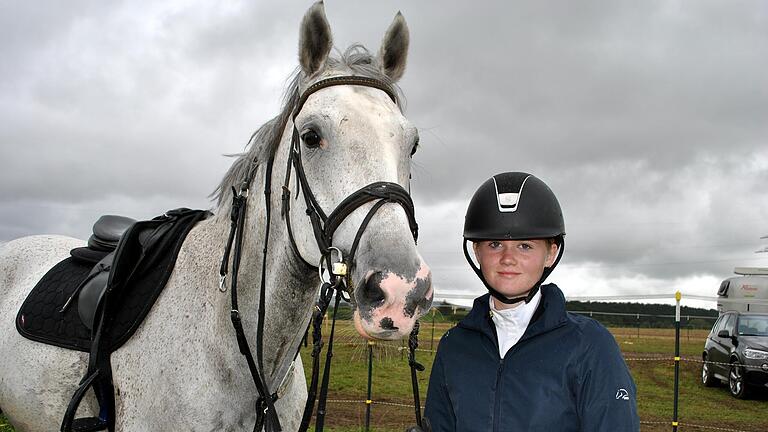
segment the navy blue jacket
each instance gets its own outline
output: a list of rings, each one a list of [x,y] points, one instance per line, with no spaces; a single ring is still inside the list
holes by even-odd
[[[636,409],[636,387],[613,336],[596,320],[566,312],[564,295],[555,284],[541,286],[542,296],[539,305],[519,342],[500,359],[495,327],[490,316],[489,294],[479,297],[467,317],[442,337],[430,377],[425,411],[434,432],[461,431],[481,431],[612,432],[639,431],[639,420]]]

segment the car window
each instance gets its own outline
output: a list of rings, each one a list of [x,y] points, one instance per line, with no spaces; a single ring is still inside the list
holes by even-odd
[[[741,316],[738,327],[738,335],[757,336],[768,336],[768,316],[754,315],[756,316]]]
[[[722,327],[726,318],[726,315],[721,315],[717,320],[713,326],[712,328],[712,332],[715,336],[716,335]]]
[[[727,329],[730,322],[733,318],[733,314],[729,313],[724,315],[720,321],[716,330],[716,333]]]
[[[736,322],[737,315],[735,314],[730,314],[729,313],[728,318],[723,327],[724,330],[728,330],[728,331],[730,335],[735,335],[734,330]]]

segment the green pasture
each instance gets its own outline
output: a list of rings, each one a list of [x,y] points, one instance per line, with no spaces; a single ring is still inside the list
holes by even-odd
[[[8,424],[7,420],[4,415],[0,414],[0,432],[12,432],[15,430]]]
[[[752,400],[743,401],[732,398],[726,388],[704,388],[699,383],[700,367],[700,354],[707,331],[684,329],[681,333],[681,352],[679,414],[680,431],[734,430],[755,432],[768,430],[768,396],[764,393]],[[664,329],[611,328],[630,368],[638,388],[638,403],[642,431],[670,431],[673,410],[674,346],[674,330]],[[365,405],[367,382],[368,346],[357,336],[349,321],[339,321],[337,326],[325,430],[336,432],[362,431],[365,420]],[[404,341],[394,342],[380,342],[373,345],[373,389],[371,417],[372,431],[403,431],[405,427],[414,423],[410,378]],[[422,405],[434,354],[429,347],[437,348],[439,338],[451,323],[435,323],[435,340],[431,340],[432,322],[424,322],[421,329],[420,348],[416,357],[427,369],[419,375]],[[310,375],[311,361],[310,347],[301,351],[308,380]],[[5,417],[0,415],[0,432],[13,432]]]
[[[706,431],[715,426],[721,430],[756,431],[768,431],[768,395],[763,394],[752,400],[743,401],[732,398],[726,388],[704,388],[699,382],[701,369],[700,356],[708,330],[694,330],[682,329],[680,351],[683,360],[680,369],[680,389],[678,419],[680,431]],[[671,431],[673,407],[675,333],[673,329],[623,328],[611,328],[630,368],[638,388],[638,405],[642,431]],[[337,342],[335,346],[326,422],[333,432],[361,431],[365,421],[365,404],[367,384],[367,347],[347,322],[339,322],[337,326]],[[402,431],[414,422],[410,378],[404,342],[387,342],[374,344],[372,427],[375,431]],[[435,326],[435,340],[431,341],[432,325],[427,321],[421,326],[419,360],[427,369],[419,375],[419,382],[423,403],[434,353],[430,351],[430,346],[437,347],[438,339],[451,324],[438,322]],[[311,362],[310,349],[302,351],[306,374],[309,379]]]

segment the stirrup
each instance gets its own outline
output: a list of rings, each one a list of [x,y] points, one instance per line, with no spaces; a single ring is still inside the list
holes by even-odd
[[[74,416],[80,404],[88,389],[93,387],[99,375],[99,370],[97,370],[90,375],[84,378],[80,385],[74,394],[68,406],[63,419],[60,432],[86,432],[103,430],[107,429],[107,424],[103,420],[92,417],[75,419]],[[96,421],[105,423],[103,428],[94,429],[97,425]]]
[[[86,418],[79,418],[74,420],[72,424],[72,432],[93,432],[107,430],[108,427],[107,422],[97,417],[88,417]]]

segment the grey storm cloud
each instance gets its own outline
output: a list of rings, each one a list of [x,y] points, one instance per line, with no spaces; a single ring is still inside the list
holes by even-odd
[[[413,166],[413,188],[421,230],[420,249],[434,270],[437,289],[478,292],[483,290],[463,261],[460,243],[464,206],[476,187],[494,173],[512,170],[530,171],[545,180],[562,200],[568,234],[565,259],[552,278],[578,294],[639,293],[728,277],[734,266],[768,266],[768,256],[753,253],[768,244],[759,237],[768,233],[768,122],[768,43],[768,4],[757,1],[665,1],[361,2],[328,0],[326,10],[338,49],[360,42],[375,52],[396,11],[402,10],[412,32],[407,72],[401,83],[407,99],[407,116],[418,127],[422,141]],[[145,219],[172,207],[211,207],[208,197],[232,160],[221,155],[240,152],[253,131],[278,112],[284,83],[296,65],[299,20],[311,2],[66,2],[8,2],[0,14],[0,186],[0,242],[35,233],[60,233],[85,238],[93,221],[102,213],[121,213]],[[713,294],[715,286],[701,286],[697,294]]]

